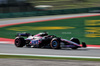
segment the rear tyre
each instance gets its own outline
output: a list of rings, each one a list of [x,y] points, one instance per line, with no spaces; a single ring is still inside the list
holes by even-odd
[[[15,41],[15,46],[17,47],[21,47],[25,46],[25,42],[24,38],[16,38]]]
[[[56,38],[54,39],[52,39],[50,43],[51,48],[56,49],[61,49],[60,46],[60,40]]]
[[[75,38],[71,38],[70,42],[71,41],[74,42],[80,45],[80,43],[79,39]],[[74,47],[71,49],[75,50],[79,47]]]

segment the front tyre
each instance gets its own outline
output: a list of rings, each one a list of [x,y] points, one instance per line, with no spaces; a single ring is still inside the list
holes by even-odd
[[[15,41],[15,46],[17,47],[21,47],[25,46],[25,42],[24,38],[16,38]]]
[[[56,38],[54,39],[52,39],[50,43],[51,48],[56,49],[60,49],[60,40]]]
[[[79,39],[75,38],[71,38],[70,41],[74,42],[80,45],[80,43]],[[75,50],[79,47],[76,47],[78,46],[74,47],[71,49]]]
[[[74,42],[80,45],[80,43],[79,39],[75,38],[71,38],[70,41]]]

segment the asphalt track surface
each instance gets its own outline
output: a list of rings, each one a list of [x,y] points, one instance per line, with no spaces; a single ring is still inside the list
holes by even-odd
[[[26,48],[28,47],[18,48],[16,47],[12,44],[0,44],[0,53],[6,53],[19,54],[31,54],[44,55],[54,55],[67,56],[85,56],[96,57],[100,57],[100,49],[86,48],[80,48],[76,50],[73,50],[69,48],[65,49],[67,48],[63,48],[58,50],[53,49],[41,48]]]
[[[96,57],[100,57],[100,49],[90,48],[82,48],[77,50],[67,49],[64,48],[59,50],[49,49],[45,49],[41,48],[43,49],[35,48],[27,48],[25,47],[21,48],[17,48],[12,44],[0,44],[0,53],[11,53],[15,54],[13,53],[18,54],[16,53],[21,54],[32,54],[47,55],[57,55],[72,56],[89,56]],[[80,16],[84,15],[82,16],[90,15],[96,15],[94,14],[77,14],[79,15],[75,14],[73,15],[59,15],[55,16],[54,14],[54,16],[50,16],[36,17],[32,17],[28,18],[30,17],[21,18],[17,18],[11,19],[13,18],[5,19],[0,19],[0,25],[10,24],[15,23],[25,22],[30,21],[34,21],[43,20],[50,19],[54,19],[58,18],[56,19],[60,18],[73,17],[77,16],[75,17]]]

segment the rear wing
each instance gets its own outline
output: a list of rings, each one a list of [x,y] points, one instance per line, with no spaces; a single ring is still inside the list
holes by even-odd
[[[23,37],[27,37],[31,35],[30,33],[17,33],[16,37],[23,36]]]

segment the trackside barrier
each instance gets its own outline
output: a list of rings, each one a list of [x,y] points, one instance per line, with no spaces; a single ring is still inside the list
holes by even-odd
[[[96,10],[100,10],[100,7],[94,7],[90,8],[86,8],[74,9],[69,9],[59,10],[55,10],[41,11],[37,11],[27,12],[23,12],[9,13],[0,13],[0,18],[11,18],[22,17],[26,17],[35,16],[39,16],[52,15],[56,15],[65,14],[69,14],[82,13],[89,13],[91,11]]]

